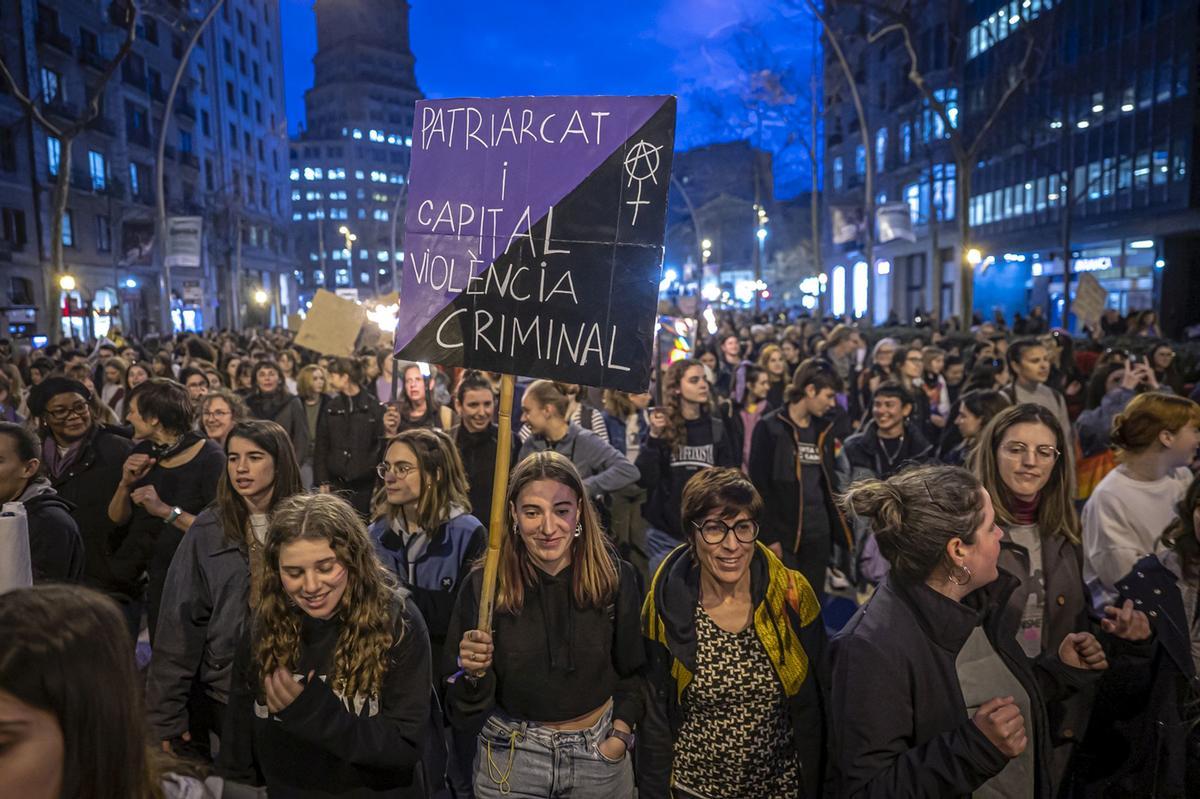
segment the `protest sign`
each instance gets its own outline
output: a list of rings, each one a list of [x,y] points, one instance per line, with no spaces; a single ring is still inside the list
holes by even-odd
[[[365,312],[361,306],[320,288],[316,293],[306,316],[295,339],[295,344],[326,355],[348,357],[353,354],[354,346],[365,319]]]
[[[1072,306],[1072,311],[1081,322],[1093,327],[1097,325],[1104,310],[1107,298],[1107,293],[1093,274],[1084,272],[1079,278]]]
[[[406,245],[395,347],[397,357],[642,392],[649,382],[656,303],[662,263],[666,204],[674,140],[675,104],[674,97],[546,97],[421,101],[417,103],[405,225]]]

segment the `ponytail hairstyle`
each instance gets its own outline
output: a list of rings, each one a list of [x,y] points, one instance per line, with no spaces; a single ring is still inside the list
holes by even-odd
[[[542,407],[549,406],[565,420],[567,419],[573,394],[569,385],[558,381],[542,380],[535,380],[526,388],[525,395],[530,397]]]
[[[1060,534],[1076,545],[1080,542],[1080,524],[1075,510],[1066,449],[1069,445],[1059,422],[1051,411],[1036,403],[1024,403],[1004,409],[993,417],[981,431],[976,444],[969,459],[972,470],[992,499],[997,523],[1005,528],[1016,525],[1016,518],[1011,509],[1013,496],[999,474],[998,451],[1007,431],[1018,424],[1039,424],[1049,429],[1055,437],[1055,445],[1060,454],[1053,465],[1048,481],[1040,493],[1037,520],[1040,535],[1045,538]]]
[[[436,428],[413,428],[400,433],[389,440],[384,454],[396,444],[404,444],[413,451],[417,464],[421,489],[417,504],[417,524],[432,539],[442,524],[449,520],[453,508],[470,513],[469,489],[464,467],[457,449],[447,433]],[[375,518],[393,520],[402,514],[402,507],[388,503],[386,487],[381,487],[375,494]]]
[[[394,580],[376,558],[374,547],[363,521],[348,502],[332,494],[300,494],[284,499],[273,512],[264,550],[265,565],[261,602],[253,622],[253,657],[260,682],[280,668],[295,670],[300,656],[300,630],[305,614],[285,593],[280,575],[280,555],[283,545],[302,540],[323,541],[328,544],[347,573],[346,587],[337,611],[340,627],[330,678],[330,686],[345,697],[378,695],[388,666],[388,651],[396,644],[397,626],[392,612],[397,594]]]
[[[495,394],[494,387],[483,371],[468,369],[463,372],[454,393],[455,398],[460,405],[464,402],[466,392],[476,390],[486,390]]]
[[[673,451],[686,444],[686,421],[682,412],[681,384],[687,371],[693,368],[704,369],[704,365],[697,360],[686,358],[673,362],[664,374],[662,395],[664,408],[668,421],[662,437]],[[704,410],[711,413],[712,409],[711,391],[709,405]]]
[[[886,480],[870,479],[854,483],[839,501],[843,508],[866,521],[875,535],[880,551],[889,562],[895,576],[909,582],[923,582],[940,567],[951,567],[946,548],[948,543],[956,537],[968,544],[975,544],[975,532],[983,522],[985,509],[979,480],[964,468],[945,465],[926,465],[907,469]]]
[[[1149,392],[1135,396],[1113,420],[1110,439],[1119,461],[1128,454],[1138,454],[1145,451],[1159,440],[1159,435],[1164,431],[1177,432],[1190,423],[1200,426],[1200,405],[1187,398],[1156,392]]]
[[[579,522],[583,533],[571,543],[571,595],[578,608],[603,609],[614,600],[619,584],[617,555],[600,524],[593,505],[576,468],[565,456],[553,451],[540,451],[526,457],[511,474],[506,503],[505,532],[501,541],[495,607],[497,611],[517,614],[522,610],[526,587],[531,586],[539,579],[537,570],[530,559],[518,529],[517,506],[522,490],[534,481],[549,480],[565,486],[574,493],[579,504]]]

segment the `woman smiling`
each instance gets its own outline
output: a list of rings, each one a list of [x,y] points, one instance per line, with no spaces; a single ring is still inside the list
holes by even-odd
[[[273,421],[247,421],[234,425],[225,442],[226,469],[218,485],[216,502],[199,515],[171,561],[163,592],[163,603],[147,685],[148,716],[156,737],[167,749],[187,741],[198,755],[209,756],[208,733],[220,734],[229,696],[233,654],[248,608],[258,607],[263,574],[263,544],[271,513],[283,500],[302,491],[298,468],[287,433]]]
[[[482,724],[475,767],[474,794],[480,799],[505,795],[594,799],[633,796],[633,774],[627,750],[634,745],[633,729],[641,719],[642,699],[638,677],[645,659],[638,628],[639,591],[632,566],[620,560],[607,542],[577,471],[562,454],[540,451],[527,457],[512,473],[508,493],[506,526],[512,526],[501,542],[493,632],[475,629],[483,573],[474,571],[460,590],[443,657],[443,675],[453,676],[447,699],[452,721],[461,729]]]
[[[762,498],[740,470],[704,469],[689,480],[683,492],[681,520],[690,537],[687,544],[668,555],[656,574],[643,609],[643,634],[651,651],[649,675],[652,701],[647,711],[639,769],[641,797],[769,796],[776,798],[822,795],[826,759],[825,708],[829,684],[824,675],[825,636],[815,592],[801,573],[789,569],[758,539]]]
[[[252,780],[256,764],[272,797],[363,796],[406,798],[425,797],[425,778],[419,767],[430,716],[431,681],[428,634],[419,612],[380,567],[364,524],[346,501],[334,496],[297,494],[275,509],[266,539],[262,599],[235,662],[230,707],[219,763],[224,772]]]

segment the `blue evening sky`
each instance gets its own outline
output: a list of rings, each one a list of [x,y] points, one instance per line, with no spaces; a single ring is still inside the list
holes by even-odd
[[[606,0],[411,0],[410,32],[419,88],[429,97],[578,94],[676,94],[681,98],[677,142],[680,149],[737,137],[728,124],[690,100],[699,92],[736,95],[742,73],[730,52],[731,38],[747,28],[764,32],[774,50],[787,60],[810,65],[810,36],[791,23],[783,24],[774,16],[777,4],[767,0]],[[287,110],[293,132],[304,119],[303,94],[313,81],[311,60],[316,48],[315,18],[310,0],[282,0],[282,14]],[[784,183],[795,183],[798,176],[779,174]]]

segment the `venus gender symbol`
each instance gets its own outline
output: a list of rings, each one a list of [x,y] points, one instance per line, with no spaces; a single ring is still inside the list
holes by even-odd
[[[633,218],[631,224],[636,225],[639,206],[648,205],[649,201],[641,199],[643,182],[648,178],[657,184],[656,174],[660,164],[659,152],[662,146],[655,146],[644,140],[639,140],[628,152],[624,161],[624,168],[629,177],[627,188],[637,181],[637,197],[625,203],[634,206]]]

